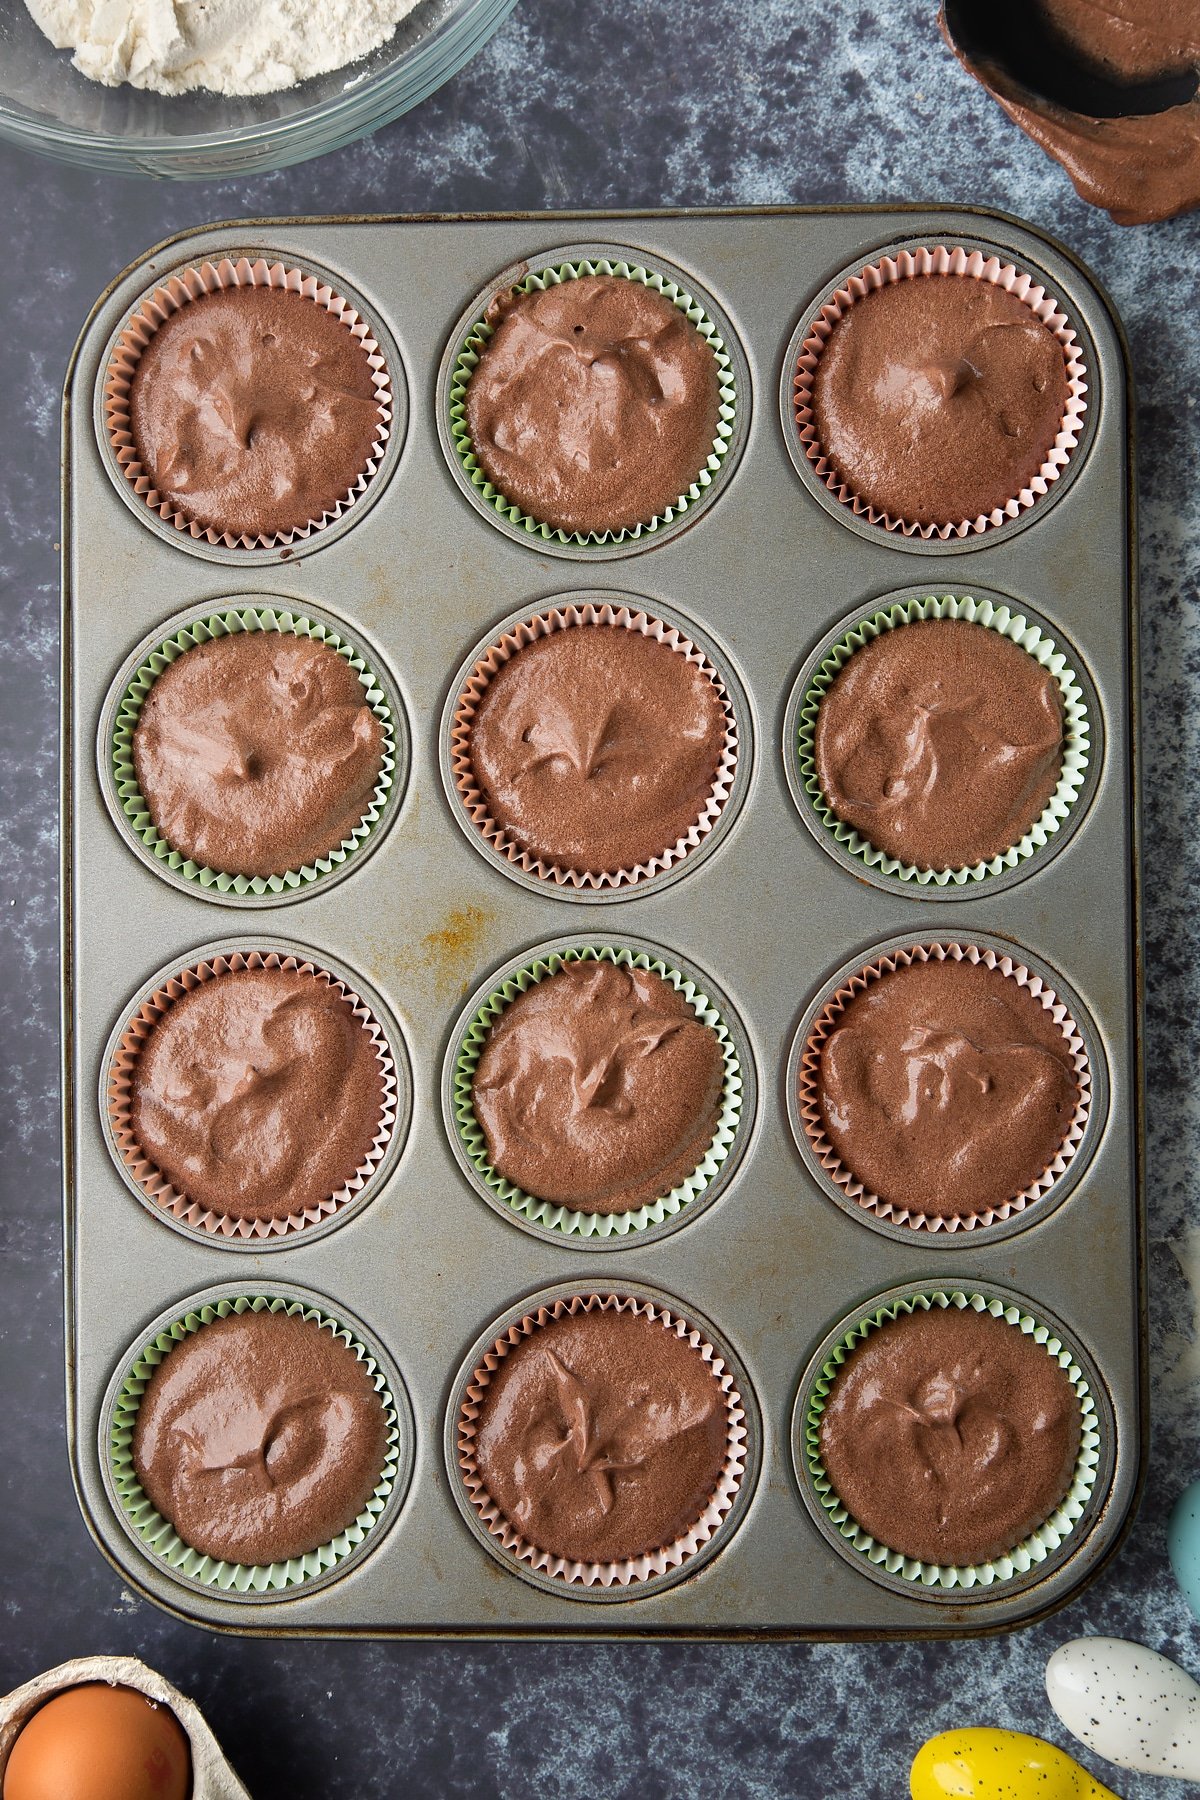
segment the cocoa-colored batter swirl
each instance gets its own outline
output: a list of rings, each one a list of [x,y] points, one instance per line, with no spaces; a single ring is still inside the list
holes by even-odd
[[[999,855],[1019,841],[1040,816],[1058,783],[1062,761],[1062,710],[1056,681],[1028,652],[998,632],[967,621],[934,620],[910,623],[882,633],[852,654],[820,702],[813,740],[820,787],[832,811],[874,846],[910,865],[937,870],[968,867]]]
[[[698,821],[708,803],[725,746],[727,726],[721,698],[711,678],[679,651],[625,627],[583,624],[553,633],[523,646],[490,680],[475,711],[469,742],[472,770],[491,817],[522,849],[560,869],[595,873],[633,868],[674,848]]]
[[[833,1382],[820,1427],[820,1454],[834,1489],[858,1524],[883,1545],[931,1565],[970,1567],[1010,1551],[1047,1520],[1068,1491],[1081,1439],[1080,1409],[1069,1380],[1046,1349],[1014,1326],[983,1312],[939,1308],[898,1317],[873,1331],[849,1356]]]
[[[1047,23],[1083,60],[1121,81],[1136,81],[1200,65],[1200,13],[1194,0],[1038,0]]]
[[[382,763],[383,730],[352,667],[328,645],[285,633],[262,631],[233,634],[189,649],[158,676],[143,705],[132,739],[137,783],[160,835],[182,855],[222,873],[266,877],[311,864],[340,847],[361,821],[371,801]]]
[[[494,303],[488,317],[497,324],[466,387],[466,417],[475,456],[493,486],[535,520],[565,531],[604,533],[646,524],[677,502],[706,466],[720,416],[717,371],[713,350],[685,314],[664,295],[629,277],[599,275],[574,278],[540,291],[507,293]]]
[[[1200,205],[1200,105],[1195,101],[1155,114],[1091,119],[1045,103],[1035,105],[996,71],[986,83],[1010,118],[1063,166],[1081,198],[1108,211],[1116,224],[1135,225],[1171,218]]]
[[[991,282],[965,275],[924,275],[885,284],[855,301],[835,323],[814,370],[812,408],[821,448],[853,494],[897,520],[942,527],[986,515],[1017,496],[1041,470],[1062,424],[1070,389],[1062,345],[1024,302]]]
[[[134,1468],[147,1497],[187,1545],[217,1559],[260,1565],[300,1556],[337,1537],[358,1516],[377,1484],[385,1460],[387,1417],[370,1377],[355,1353],[332,1332],[301,1316],[264,1312],[233,1315],[204,1326],[180,1342],[154,1370],[139,1406],[133,1440]]]
[[[726,1455],[727,1410],[719,1383],[700,1353],[657,1320],[625,1311],[597,1310],[552,1319],[506,1353],[483,1391],[475,1453],[481,1478],[503,1515],[529,1543],[552,1554],[584,1562],[620,1562],[674,1543],[698,1521],[717,1488]]]
[[[380,414],[371,367],[360,341],[324,307],[296,292],[265,287],[233,287],[206,294],[170,315],[151,338],[137,363],[130,390],[130,422],[138,457],[158,492],[190,520],[237,535],[284,533],[318,520],[347,496],[368,463],[379,430]]]
[[[1164,220],[1200,205],[1200,106],[1195,72],[1200,68],[1200,15],[1193,0],[1027,0],[1023,7],[951,6],[947,0],[942,9],[941,32],[959,60],[1028,136],[1063,166],[1082,199],[1107,210],[1117,223],[1128,225]]]
[[[1078,1099],[1079,1086],[1067,1040],[1049,1012],[1016,979],[978,963],[949,961],[904,965],[871,981],[852,999],[820,1050],[818,1080],[822,1120],[827,1136],[845,1167],[879,1198],[916,1213],[937,1217],[969,1216],[1013,1199],[1045,1172],[1064,1143]]]
[[[146,1039],[131,1075],[131,1127],[142,1150],[177,1192],[223,1216],[254,1219],[288,1217],[327,1199],[357,1172],[375,1141],[382,1113],[383,1081],[374,1043],[344,997],[316,975],[279,969],[232,971],[214,976],[170,1004]]]
[[[508,1005],[492,1028],[474,1075],[472,1099],[494,1169],[529,1195],[582,1211],[624,1213],[667,1194],[698,1167],[713,1139],[719,1116],[725,1066],[718,1038],[674,987],[652,971],[582,960],[541,979]]]

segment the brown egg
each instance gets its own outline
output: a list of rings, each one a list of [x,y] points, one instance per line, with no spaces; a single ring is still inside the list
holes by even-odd
[[[155,1705],[134,1689],[93,1683],[62,1691],[37,1710],[15,1740],[4,1774],[2,1800],[187,1800],[191,1787],[191,1759],[187,1736],[169,1708]]]

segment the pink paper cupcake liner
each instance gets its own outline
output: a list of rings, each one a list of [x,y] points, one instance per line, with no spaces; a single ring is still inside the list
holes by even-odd
[[[950,1233],[979,1229],[1010,1219],[1047,1194],[1072,1163],[1084,1136],[1091,1110],[1092,1076],[1085,1040],[1067,1006],[1043,978],[1012,957],[970,943],[948,942],[916,945],[892,951],[860,969],[831,994],[812,1025],[799,1062],[798,1077],[799,1118],[805,1136],[823,1170],[845,1195],[877,1218],[917,1230]],[[938,1216],[915,1212],[875,1195],[846,1167],[826,1134],[820,1101],[820,1054],[850,1003],[873,981],[915,963],[966,961],[997,971],[1026,988],[1059,1025],[1071,1057],[1079,1089],[1078,1101],[1057,1154],[1037,1180],[1001,1205],[970,1214]]]
[[[832,495],[871,524],[907,537],[950,539],[983,532],[1015,518],[1045,496],[1063,472],[1082,435],[1088,387],[1081,346],[1071,322],[1053,296],[1028,273],[983,251],[941,247],[906,250],[867,265],[838,288],[820,309],[804,339],[794,379],[795,416],[801,443],[810,465]],[[836,323],[866,294],[897,281],[931,275],[963,275],[991,283],[1022,300],[1063,346],[1068,382],[1068,398],[1061,425],[1049,454],[1027,487],[987,514],[950,523],[928,524],[897,518],[858,497],[824,453],[811,403],[816,366]]]
[[[583,1293],[547,1303],[513,1323],[491,1346],[473,1372],[459,1410],[457,1436],[459,1468],[468,1499],[485,1528],[512,1556],[536,1571],[574,1585],[604,1589],[630,1586],[675,1569],[711,1540],[729,1514],[745,1474],[748,1450],[747,1414],[732,1372],[702,1333],[665,1307],[629,1295]],[[513,1346],[553,1320],[597,1310],[643,1314],[691,1345],[709,1366],[722,1391],[727,1410],[726,1456],[717,1487],[705,1510],[689,1531],[669,1546],[621,1562],[593,1563],[572,1561],[539,1549],[527,1541],[503,1515],[486,1489],[474,1454],[481,1400],[493,1374]]]
[[[345,981],[307,960],[275,952],[246,951],[218,955],[183,968],[147,997],[127,1021],[111,1057],[105,1083],[112,1139],[125,1170],[143,1194],[176,1221],[221,1240],[260,1240],[293,1235],[340,1212],[363,1191],[384,1158],[396,1128],[398,1112],[398,1084],[395,1063],[386,1034],[366,1003]],[[178,1192],[147,1156],[132,1126],[132,1079],[143,1045],[174,1001],[210,980],[245,970],[295,972],[326,983],[345,1000],[370,1037],[378,1060],[383,1090],[380,1116],[375,1138],[362,1163],[340,1187],[320,1203],[282,1218],[240,1218],[218,1213]]]
[[[638,609],[591,603],[549,609],[511,627],[479,658],[460,691],[451,726],[450,761],[455,788],[468,818],[485,842],[523,872],[568,888],[601,890],[635,886],[673,867],[702,843],[717,823],[733,789],[739,754],[738,728],[732,700],[719,673],[702,650],[677,627]],[[719,695],[726,723],[725,741],[716,775],[702,813],[685,835],[645,862],[613,871],[582,871],[566,869],[530,853],[490,816],[486,799],[475,782],[470,746],[473,723],[484,692],[501,667],[527,645],[556,632],[583,626],[621,627],[668,646],[704,672]]]
[[[392,384],[383,353],[368,323],[349,302],[311,273],[260,258],[252,262],[243,257],[234,262],[227,258],[175,272],[139,304],[120,333],[105,374],[103,390],[103,420],[118,466],[131,488],[164,521],[192,538],[230,549],[272,549],[302,542],[340,518],[359,499],[380,467],[391,433],[393,410]],[[371,455],[352,486],[332,508],[298,528],[285,532],[250,534],[221,531],[187,515],[159,493],[139,458],[130,425],[130,390],[135,369],[149,341],[168,318],[193,301],[217,290],[242,286],[275,288],[302,294],[340,321],[361,345],[370,365],[378,410],[378,423]]]

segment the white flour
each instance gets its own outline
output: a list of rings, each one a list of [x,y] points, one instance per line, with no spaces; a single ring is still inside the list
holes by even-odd
[[[170,95],[201,88],[229,95],[261,94],[286,89],[311,76],[335,70],[358,59],[388,39],[418,0],[25,0],[33,19],[56,47],[74,50],[73,64],[86,76],[111,87],[124,83]]]

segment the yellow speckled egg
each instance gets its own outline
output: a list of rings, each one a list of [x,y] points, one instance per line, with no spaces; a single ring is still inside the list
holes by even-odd
[[[94,1682],[60,1692],[37,1710],[15,1740],[4,1775],[2,1800],[187,1800],[191,1787],[190,1747],[185,1733],[169,1708],[156,1705],[134,1689]]]
[[[913,1800],[1030,1800],[1034,1794],[1038,1800],[1120,1800],[1071,1757],[1049,1743],[1029,1735],[997,1728],[981,1727],[946,1732],[931,1739],[919,1750],[912,1767],[909,1784]]]

